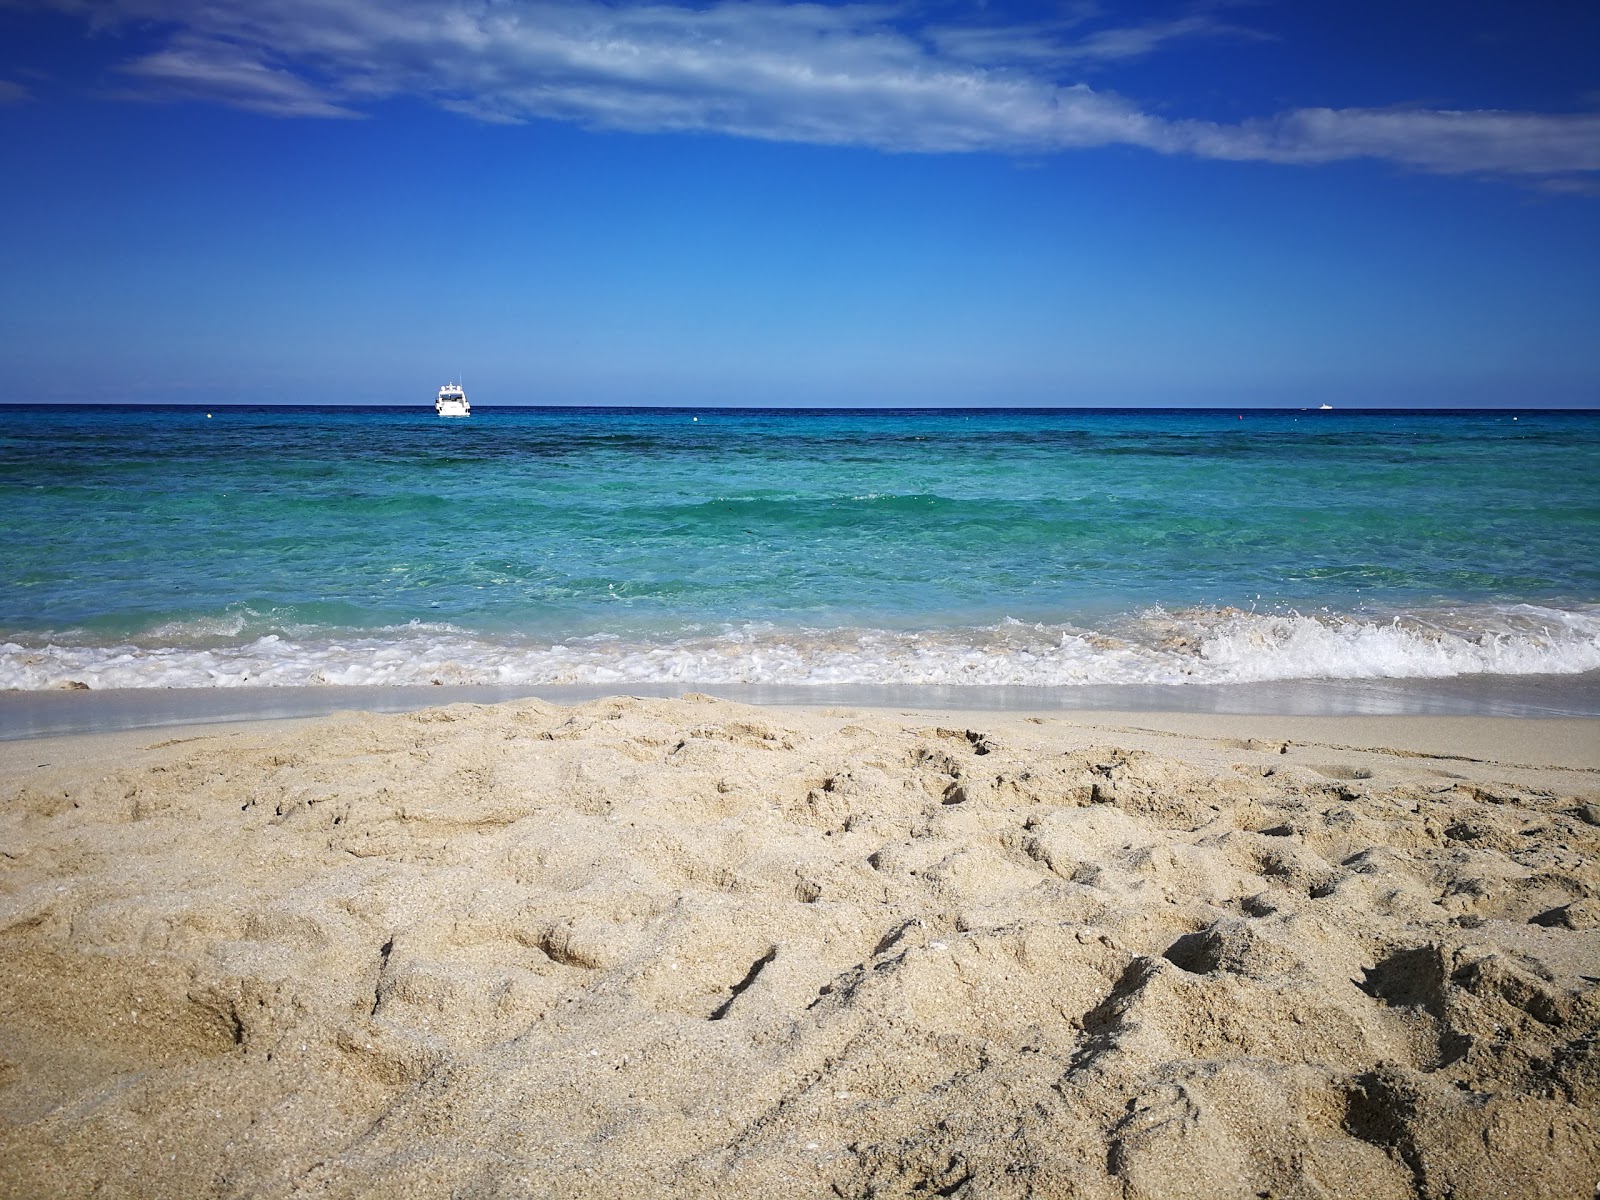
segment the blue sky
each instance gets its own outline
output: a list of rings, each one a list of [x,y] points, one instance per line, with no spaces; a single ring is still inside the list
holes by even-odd
[[[1600,405],[1600,6],[1580,3],[1151,3],[651,4],[510,0],[0,0],[0,137],[11,183],[0,197],[0,361],[16,398],[69,401],[420,403],[460,370],[476,404],[1023,405]]]

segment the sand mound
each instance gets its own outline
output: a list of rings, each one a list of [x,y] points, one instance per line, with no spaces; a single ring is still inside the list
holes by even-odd
[[[441,708],[402,717],[343,717],[286,736],[244,732],[154,746],[120,767],[33,770],[4,791],[0,948],[0,1193],[125,1196],[565,1196],[1592,1197],[1600,1169],[1600,829],[1591,825],[1594,776],[1259,742],[1166,738],[1011,717],[948,728],[913,715],[778,711],[693,699]]]

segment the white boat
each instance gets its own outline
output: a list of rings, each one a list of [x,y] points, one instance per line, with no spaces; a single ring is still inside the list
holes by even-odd
[[[455,383],[448,383],[440,387],[436,403],[436,412],[440,417],[466,417],[470,415],[470,406],[462,386]]]
[[[1324,403],[1319,406],[1319,411],[1331,411],[1334,406]]]

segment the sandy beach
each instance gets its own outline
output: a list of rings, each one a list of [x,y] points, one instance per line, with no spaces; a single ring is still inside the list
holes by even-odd
[[[762,707],[694,697],[484,705],[19,740],[0,745],[0,1194],[172,1197],[551,1196],[1569,1197],[1590,1200],[1600,1169],[1600,721],[1474,717],[1295,717],[1143,712],[960,713],[897,709]]]

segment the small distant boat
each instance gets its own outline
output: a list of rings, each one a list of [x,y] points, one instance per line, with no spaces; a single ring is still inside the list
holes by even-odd
[[[1319,411],[1331,411],[1334,406],[1324,403],[1319,406]]]
[[[436,402],[436,412],[440,417],[466,417],[470,415],[470,406],[462,386],[455,383],[448,383],[440,387]]]

